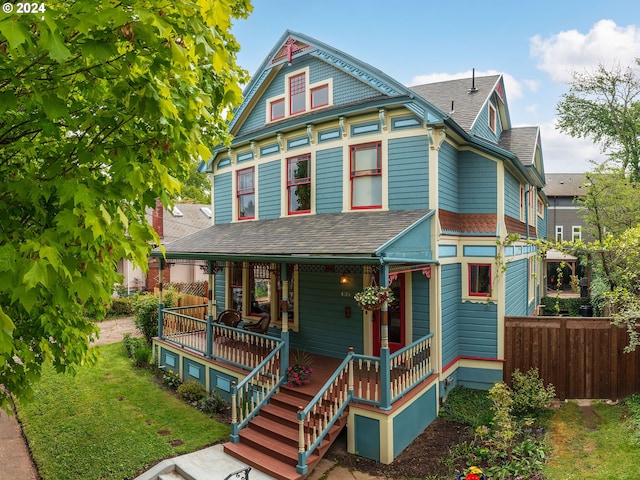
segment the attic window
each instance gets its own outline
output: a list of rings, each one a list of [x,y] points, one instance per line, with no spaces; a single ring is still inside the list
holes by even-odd
[[[496,110],[494,106],[490,103],[488,107],[488,119],[489,127],[493,133],[496,133]]]

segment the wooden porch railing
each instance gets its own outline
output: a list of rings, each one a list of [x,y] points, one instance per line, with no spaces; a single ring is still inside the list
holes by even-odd
[[[239,432],[259,411],[261,407],[268,403],[271,397],[285,380],[286,376],[281,370],[281,357],[285,348],[285,342],[280,342],[256,367],[253,371],[237,384],[232,381],[231,396],[232,400],[231,439],[235,444],[240,440]],[[250,334],[252,335],[263,336],[259,334]]]
[[[207,321],[197,318],[201,312],[203,308],[206,313],[207,304],[198,306],[191,306],[168,308],[162,310],[163,323],[162,338],[178,344],[206,355],[207,336],[206,334],[207,328]]]
[[[392,403],[403,396],[405,393],[421,382],[434,372],[431,363],[431,342],[434,334],[430,334],[393,353],[390,358],[391,368],[391,401]]]

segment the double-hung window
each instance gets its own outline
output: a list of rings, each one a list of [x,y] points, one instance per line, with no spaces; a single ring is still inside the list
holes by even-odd
[[[491,295],[491,264],[469,264],[468,276],[469,290],[469,296],[481,296],[486,297]]]
[[[561,225],[556,225],[555,230],[555,241],[558,242],[562,242],[563,240],[563,226]]]
[[[354,209],[382,208],[382,175],[381,142],[374,142],[376,143],[363,144],[350,147],[350,169],[351,191],[351,207]]]
[[[329,104],[329,87],[327,83],[316,88],[311,89],[311,107],[312,109],[330,105]]]
[[[304,112],[306,109],[306,73],[301,73],[289,78],[290,94],[290,114],[293,115],[297,113]]]
[[[580,241],[582,238],[582,227],[580,226],[572,226],[572,240],[573,242]]]
[[[288,214],[309,213],[311,209],[311,188],[310,165],[310,155],[306,154],[287,159],[287,182]]]
[[[238,219],[240,220],[251,219],[255,218],[255,195],[254,172],[254,167],[253,167],[237,171],[237,189],[236,193],[237,197]]]
[[[270,121],[273,121],[281,119],[285,117],[285,102],[284,98],[280,98],[282,99],[275,100],[270,103]]]

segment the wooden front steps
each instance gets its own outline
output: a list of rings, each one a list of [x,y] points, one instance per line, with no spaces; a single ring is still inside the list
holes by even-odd
[[[299,429],[297,417],[297,412],[300,406],[306,406],[313,397],[293,388],[281,387],[280,392],[273,396],[270,403],[262,408],[257,416],[249,422],[247,426],[239,432],[240,439],[239,443],[228,442],[224,444],[224,452],[261,471],[279,480],[297,480],[304,477],[295,471],[298,460],[298,441]],[[346,423],[347,417],[346,411],[328,433],[321,444],[307,459],[308,473],[312,470],[324,455],[335,440]]]

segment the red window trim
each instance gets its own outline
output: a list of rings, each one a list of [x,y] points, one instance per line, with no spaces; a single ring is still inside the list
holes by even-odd
[[[306,111],[306,71],[292,76],[289,79],[289,95],[290,115],[294,115],[302,113]],[[304,97],[304,109],[293,111],[293,101],[294,95],[302,94]],[[300,77],[302,77],[302,82],[299,81]]]
[[[492,271],[491,264],[481,263],[469,263],[468,266],[468,292],[469,296],[478,297],[490,297],[491,295],[492,275]],[[480,267],[482,266],[489,267],[489,292],[472,292],[471,281],[471,271],[472,267]]]
[[[311,209],[304,210],[300,210],[293,212],[291,211],[290,198],[290,187],[296,187],[302,185],[311,185],[310,168],[311,154],[304,154],[293,157],[287,158],[287,206],[288,214],[292,215],[310,213]],[[290,169],[292,161],[299,161],[302,160],[307,160],[308,175],[304,181],[299,181],[303,179],[296,179],[296,181],[292,181],[290,173],[292,173]]]
[[[238,220],[247,220],[254,219],[256,215],[244,217],[240,216],[240,197],[247,195],[255,195],[255,166],[236,171],[236,192],[238,212]],[[251,187],[243,190],[240,189],[239,182],[240,175],[249,171],[251,172],[252,183]],[[255,196],[254,199],[255,202]]]
[[[491,104],[489,104],[489,128],[490,128],[492,132],[496,133],[497,125],[497,111],[495,107]]]
[[[329,95],[328,97],[329,84],[325,84],[315,87],[310,90],[310,104],[311,102],[310,108],[313,109],[324,107],[329,105]],[[321,89],[326,89],[327,91],[327,99],[326,103],[321,104],[317,104],[317,105],[313,103],[313,93],[318,90],[320,90]]]
[[[281,99],[275,100],[271,102],[269,106],[270,110],[269,115],[270,113],[270,121],[275,121],[280,119],[285,118],[285,114],[284,107],[285,100],[286,99],[282,98]],[[283,105],[283,112],[281,116],[275,117],[271,114],[273,114],[273,106],[278,103],[282,103]]]
[[[351,210],[359,210],[378,209],[382,207],[382,204],[377,205],[357,206],[353,206],[353,196],[354,192],[353,179],[368,176],[382,176],[382,149],[381,142],[374,142],[355,145],[350,146],[350,175],[351,197]],[[374,171],[364,174],[357,174],[354,168],[354,152],[363,147],[370,147],[374,145],[377,150],[377,168],[373,169]]]

